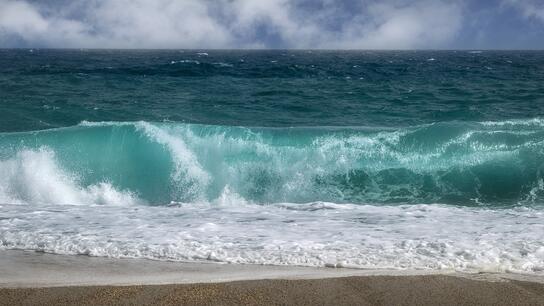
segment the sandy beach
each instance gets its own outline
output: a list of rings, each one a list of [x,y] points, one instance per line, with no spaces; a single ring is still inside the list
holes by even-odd
[[[544,278],[540,276],[527,276],[516,274],[435,272],[423,271],[375,271],[343,269],[212,264],[166,262],[143,260],[98,258],[83,256],[68,256],[18,251],[1,251],[0,256],[0,305],[117,305],[121,304],[142,305],[156,304],[161,305],[267,305],[275,304],[312,305],[521,305],[544,305]]]

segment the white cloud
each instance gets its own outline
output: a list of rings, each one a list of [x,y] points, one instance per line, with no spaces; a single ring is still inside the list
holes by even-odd
[[[173,1],[120,0],[116,1],[101,1],[91,8],[87,15],[89,22],[93,24],[100,36],[106,40],[113,47],[147,47],[158,48],[179,47],[183,48],[194,47],[216,47],[227,46],[231,40],[230,34],[227,29],[210,16],[206,2],[197,0],[181,1]]]
[[[383,49],[406,48],[434,48],[447,47],[459,31],[462,23],[462,8],[458,2],[435,0],[397,0],[369,3],[364,0],[353,0],[353,9],[340,9],[337,2],[330,0],[315,1],[304,4],[297,0],[218,0],[214,1],[196,0],[100,0],[92,1],[76,0],[67,5],[51,8],[52,4],[43,4],[21,0],[0,0],[0,46],[8,46],[17,41],[29,46],[64,47],[131,48],[227,48],[270,47],[307,48],[372,48]],[[315,9],[308,9],[304,5],[313,5]]]
[[[420,1],[411,5],[396,5],[381,3],[369,6],[370,17],[373,21],[367,23],[362,20],[346,25],[339,40],[332,44],[350,48],[377,48],[381,49],[402,48],[441,48],[454,39],[461,27],[462,21],[462,11],[460,5],[453,3],[444,3],[436,1]]]
[[[156,1],[134,0],[119,0],[90,2],[86,5],[78,6],[74,5],[63,10],[57,10],[48,16],[40,11],[40,7],[24,1],[0,0],[0,35],[16,35],[31,45],[40,45],[60,47],[71,47],[136,48],[140,47],[155,48],[163,48],[174,47],[187,48],[192,46],[215,47],[226,46],[229,41],[229,32],[208,15],[208,9],[205,3],[197,0],[183,1],[174,1],[164,0]],[[65,17],[74,14],[78,14],[83,17],[79,19]],[[71,12],[70,8],[80,10],[83,6],[84,12]]]
[[[35,7],[24,1],[0,1],[0,35],[14,35],[25,41],[34,42],[40,44],[46,42],[60,42],[71,39],[80,39],[82,35],[84,25],[75,21],[53,18],[45,18]],[[4,40],[0,37],[0,43]]]

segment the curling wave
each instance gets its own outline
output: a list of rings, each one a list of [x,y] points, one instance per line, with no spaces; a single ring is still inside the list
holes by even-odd
[[[394,129],[317,127],[301,128],[257,128],[171,123],[127,122],[84,122],[74,127],[29,132],[0,134],[0,201],[4,203],[111,204],[143,203],[157,205],[179,202],[211,202],[229,193],[254,203],[275,203],[284,202],[301,203],[324,201],[339,203],[438,203],[468,205],[493,205],[538,204],[544,194],[544,120],[536,119],[495,122],[450,122]]]

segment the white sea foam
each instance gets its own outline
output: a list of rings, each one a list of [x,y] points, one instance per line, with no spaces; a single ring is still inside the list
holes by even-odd
[[[526,127],[531,126],[540,127],[544,126],[544,119],[540,118],[532,118],[528,119],[515,119],[500,121],[485,121],[480,123],[485,126],[496,127],[502,127],[506,126],[507,127],[524,126]]]
[[[104,204],[108,205],[123,204],[135,204],[141,201],[133,193],[126,191],[119,191],[107,182],[102,182],[88,186],[80,186],[77,175],[63,170],[57,163],[54,152],[45,147],[35,150],[21,150],[12,158],[0,161],[0,202],[4,203],[59,204]]]
[[[4,205],[0,211],[0,247],[4,249],[25,249],[64,254],[85,254],[95,256],[125,257],[188,261],[211,261],[231,263],[317,266],[380,269],[438,269],[468,271],[504,271],[543,274],[544,270],[544,210],[525,208],[495,210],[479,208],[461,208],[439,205],[382,206],[325,203],[254,205],[247,203],[237,204],[236,196],[229,199],[228,190],[221,201],[229,205],[205,204],[180,204],[174,207],[63,206]]]
[[[193,60],[183,60],[175,61],[173,60],[169,63],[172,64],[183,63],[187,63],[199,65],[200,63],[199,61]]]
[[[220,67],[233,67],[233,65],[228,63],[220,62],[215,62],[211,64],[216,65]]]

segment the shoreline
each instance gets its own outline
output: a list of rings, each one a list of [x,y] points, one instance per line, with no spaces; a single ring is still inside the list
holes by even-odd
[[[68,305],[72,304],[91,305],[135,304],[139,305],[155,303],[163,305],[186,304],[260,305],[279,304],[289,304],[386,305],[390,304],[453,305],[544,305],[544,275],[528,275],[504,273],[462,273],[451,271],[429,271],[367,270],[281,266],[269,266],[203,263],[189,263],[158,261],[139,259],[118,259],[72,255],[58,255],[26,251],[6,250],[0,252],[0,305],[45,304]]]
[[[18,288],[80,286],[93,286],[106,285],[111,286],[216,283],[270,279],[283,279],[290,280],[334,278],[360,276],[395,276],[446,275],[457,274],[453,271],[417,270],[372,270],[325,267],[285,266],[265,265],[251,265],[205,262],[181,262],[144,259],[95,257],[83,255],[66,255],[20,250],[0,250],[0,288]]]

